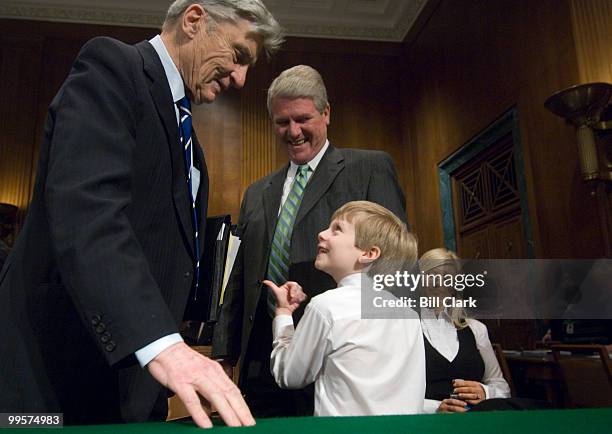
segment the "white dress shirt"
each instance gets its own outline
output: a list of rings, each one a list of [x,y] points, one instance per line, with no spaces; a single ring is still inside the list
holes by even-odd
[[[468,318],[467,323],[474,335],[477,348],[483,360],[485,367],[484,375],[481,384],[485,392],[485,399],[496,398],[510,398],[510,389],[502,374],[500,367],[489,339],[486,326],[478,320]],[[421,313],[421,323],[424,336],[435,350],[450,362],[454,360],[459,351],[459,342],[456,328],[446,310],[442,311],[437,317],[432,309],[422,308]],[[426,413],[435,413],[442,401],[425,399],[424,409]]]
[[[159,57],[169,84],[173,99],[177,125],[179,124],[179,113],[176,104],[179,101],[185,96],[184,83],[176,66],[172,60],[159,34],[158,35],[149,41],[157,53]],[[165,349],[178,342],[184,342],[179,333],[175,333],[163,337],[136,351],[135,355],[141,367],[145,366]],[[194,166],[192,174],[192,190],[195,197],[199,188],[200,179],[199,172]],[[193,146],[191,159],[193,160]]]
[[[425,389],[425,361],[423,340],[420,323],[416,314],[411,319],[361,319],[361,273],[349,275],[340,281],[337,288],[314,297],[308,305],[296,331],[290,315],[278,315],[273,321],[273,350],[271,356],[271,371],[279,386],[285,388],[301,388],[315,381],[315,416],[379,415],[386,414],[413,414],[422,412]]]
[[[177,104],[185,95],[184,82],[177,68],[167,50],[159,34],[149,41],[157,53],[161,62],[169,84],[174,103],[174,108],[177,124],[179,126],[179,112]],[[197,168],[192,167],[191,180],[192,178],[192,193],[193,197],[197,197],[200,181],[200,172]],[[193,147],[192,145],[191,161],[194,162],[193,153]]]
[[[289,194],[299,166],[291,160],[290,164],[283,187],[283,193],[281,198],[281,202],[278,213],[280,214],[280,212],[285,201]],[[308,182],[319,164],[329,146],[329,142],[326,138],[326,141],[324,145],[313,159],[307,163],[310,169],[307,173],[307,182]]]

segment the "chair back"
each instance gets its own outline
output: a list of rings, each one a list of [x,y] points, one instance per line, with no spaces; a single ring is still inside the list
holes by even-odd
[[[516,397],[516,392],[512,377],[511,372],[507,363],[506,358],[501,345],[497,343],[493,343],[492,346],[494,350],[497,359],[504,378],[510,387],[511,397]]]
[[[555,360],[558,365],[568,398],[570,407],[612,407],[612,375],[610,358],[606,347],[602,345],[553,345],[551,349]]]

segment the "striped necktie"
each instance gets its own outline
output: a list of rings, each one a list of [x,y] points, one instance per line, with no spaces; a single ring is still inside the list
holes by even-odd
[[[184,149],[185,170],[187,177],[187,183],[188,195],[191,200],[191,207],[192,222],[194,230],[194,248],[195,254],[194,279],[195,285],[194,296],[194,300],[197,300],[199,284],[200,266],[198,222],[198,218],[196,206],[196,197],[192,189],[193,155],[194,155],[192,143],[192,124],[191,105],[189,100],[186,96],[177,102],[179,113],[179,123],[180,139]]]
[[[268,263],[267,278],[279,286],[285,283],[288,279],[289,275],[290,253],[290,245],[293,227],[302,199],[307,182],[307,174],[310,168],[307,163],[299,166],[296,176],[289,193],[283,205],[278,218],[274,234]],[[271,316],[274,316],[274,312],[276,304],[273,294],[268,288],[268,309]]]

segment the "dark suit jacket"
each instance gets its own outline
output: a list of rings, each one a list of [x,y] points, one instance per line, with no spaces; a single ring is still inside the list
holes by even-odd
[[[337,285],[330,276],[314,268],[318,233],[328,227],[333,213],[346,202],[357,200],[369,200],[387,207],[405,222],[406,218],[404,195],[399,185],[391,157],[386,152],[336,148],[330,145],[307,185],[294,225],[291,242],[289,279],[300,283],[309,298]],[[256,317],[256,311],[266,270],[269,253],[279,209],[283,186],[289,165],[251,184],[246,191],[241,206],[238,229],[242,241],[238,257],[227,286],[224,301],[213,339],[213,356],[229,358],[234,361],[245,355]],[[295,313],[298,318],[303,310]]]
[[[34,193],[23,231],[0,275],[0,412],[63,412],[67,421],[82,423],[147,420],[162,388],[138,364],[132,353],[160,337],[177,332],[193,279],[193,232],[182,151],[170,88],[157,53],[147,41],[132,46],[107,38],[95,38],[83,47],[68,77],[49,108]],[[207,169],[200,148],[196,146],[196,165],[202,172],[199,196],[200,229],[204,230],[208,189]]]

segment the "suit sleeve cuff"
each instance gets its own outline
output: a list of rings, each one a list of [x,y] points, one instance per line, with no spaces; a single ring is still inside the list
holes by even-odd
[[[163,337],[159,339],[136,351],[135,350],[135,355],[140,365],[143,369],[147,364],[163,351],[172,345],[183,341],[183,340],[179,333],[175,333]]]

